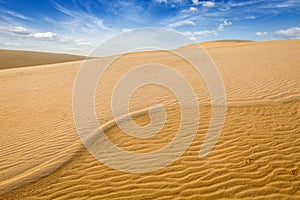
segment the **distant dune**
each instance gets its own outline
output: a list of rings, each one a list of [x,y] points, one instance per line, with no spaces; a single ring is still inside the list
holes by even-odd
[[[249,44],[249,42],[253,42],[254,41],[246,40],[216,40],[214,41],[203,42],[196,44],[192,44],[181,47],[178,49],[188,49],[195,48],[195,45],[200,45],[204,48],[209,48],[226,47],[230,47],[243,44],[245,43]]]
[[[81,60],[86,59],[84,58],[86,57],[77,55],[61,54],[55,53],[35,52],[29,51],[9,50],[0,50],[0,62],[1,60],[0,70],[3,69],[15,68],[20,67],[33,66],[47,64],[51,64],[65,62]]]
[[[195,46],[199,45],[204,48],[207,49],[213,48],[228,47],[247,46],[267,45],[271,45],[282,44],[298,44],[299,42],[299,40],[283,40],[265,41],[258,42],[247,40],[217,40],[215,41],[202,42],[200,43],[187,45],[179,48],[177,49],[190,49],[195,48]]]
[[[187,62],[173,54],[163,51],[135,53],[124,55],[113,63],[100,80],[95,96],[95,104],[96,115],[110,141],[125,150],[140,153],[146,153],[162,148],[176,136],[181,118],[180,105],[174,95],[168,89],[155,85],[144,86],[136,91],[130,99],[130,115],[134,115],[133,120],[140,125],[149,124],[149,117],[144,111],[151,105],[159,103],[165,106],[168,117],[164,128],[154,136],[143,140],[126,134],[115,124],[111,110],[111,97],[115,85],[124,74],[135,67],[143,64],[156,62],[170,66],[182,73],[194,89],[200,108],[200,124],[194,141],[184,154],[173,163],[158,171],[141,174],[132,174],[113,169],[97,161],[82,144],[78,136],[74,122],[72,110],[72,98],[73,86],[81,61],[67,62],[63,54],[60,61],[52,54],[29,53],[22,58],[10,62],[7,56],[5,66],[21,66],[25,63],[35,65],[31,58],[45,59],[51,63],[39,67],[17,68],[13,70],[0,70],[0,119],[1,123],[0,146],[0,199],[296,199],[300,199],[300,44],[300,40],[258,42],[242,41],[215,41],[201,44],[215,63],[223,79],[227,97],[227,109],[225,125],[217,144],[207,157],[199,159],[198,155],[210,122],[211,110],[210,96],[203,80]],[[197,56],[194,51],[195,45],[180,47],[178,51],[184,51],[191,56]],[[102,63],[106,58],[100,58],[89,61],[93,64]],[[21,52],[8,52],[15,56]]]

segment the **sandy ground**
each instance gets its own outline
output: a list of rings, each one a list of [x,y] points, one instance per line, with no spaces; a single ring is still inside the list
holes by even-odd
[[[104,133],[114,143],[125,150],[144,153],[159,149],[172,140],[176,133],[180,119],[180,109],[175,97],[170,91],[163,87],[150,85],[137,90],[130,100],[130,111],[137,113],[155,103],[160,103],[166,106],[168,117],[165,126],[159,134],[144,140],[131,137],[115,126],[110,108],[112,89],[122,75],[139,64],[157,62],[171,66],[181,72],[190,82],[198,98],[201,118],[197,134],[192,144],[184,154],[172,164],[157,171],[140,174],[121,172],[98,162],[82,145],[77,134],[72,112],[72,98],[73,86],[81,61],[0,70],[0,93],[1,97],[0,114],[1,127],[0,142],[0,199],[222,199],[300,199],[300,56],[300,40],[292,41],[269,41],[265,42],[225,41],[203,44],[219,70],[225,84],[227,99],[227,109],[225,125],[221,136],[212,152],[205,158],[199,159],[198,155],[210,121],[211,111],[208,92],[204,82],[187,62],[167,52],[147,52],[124,55],[113,63],[100,81],[96,93],[96,114],[100,123],[112,124]],[[141,114],[134,117],[134,121],[141,126],[149,123],[149,115]],[[180,49],[193,55],[193,45]],[[102,62],[107,58],[103,58],[89,62]]]

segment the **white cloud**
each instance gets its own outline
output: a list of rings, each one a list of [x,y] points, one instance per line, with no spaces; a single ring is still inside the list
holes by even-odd
[[[189,25],[195,26],[197,24],[193,21],[189,20],[182,20],[184,21],[180,21],[170,24],[169,23],[169,27],[173,28],[176,27],[184,26]]]
[[[101,19],[97,16],[90,13],[82,12],[81,12],[70,10],[57,3],[54,2],[54,5],[57,10],[66,15],[70,17],[71,17],[70,20],[63,22],[62,21],[62,25],[65,25],[67,29],[68,28],[71,26],[73,30],[77,31],[80,30],[84,30],[84,29],[89,32],[93,31],[92,29],[110,30],[104,23],[102,19]]]
[[[77,45],[82,46],[90,46],[90,43],[87,42],[82,39],[76,39],[75,41]]]
[[[224,24],[220,23],[222,24],[219,24],[218,29],[220,31],[224,29]]]
[[[0,26],[0,31],[3,32],[8,33],[8,37],[9,36],[12,38],[17,36],[18,35],[20,36],[18,37],[27,38],[44,39],[53,39],[57,37],[57,36],[55,33],[51,32],[42,32],[34,33],[26,28],[24,27],[19,26],[15,27],[5,26]],[[11,34],[12,33],[14,34]]]
[[[268,36],[277,38],[282,39],[300,39],[300,27],[291,27],[291,28],[280,30],[271,33],[265,32],[256,32],[255,35],[260,37],[264,37]]]
[[[217,31],[213,30],[204,30],[200,31],[190,32],[189,31],[182,33],[191,39],[192,40],[196,40],[198,36],[199,37],[207,37],[213,35],[217,35]]]
[[[194,35],[197,36],[204,36],[217,35],[217,32],[214,30],[205,30],[203,31],[198,31],[194,32]]]
[[[186,3],[187,0],[152,0],[154,1],[161,4],[167,4],[169,7],[174,8],[178,8]]]
[[[244,1],[230,1],[226,4],[230,7],[243,7],[248,6],[259,3],[259,2],[258,0],[256,1],[250,0],[246,1],[248,0]]]
[[[90,46],[92,45],[88,42],[82,39],[77,39],[69,37],[57,36],[56,36],[52,39],[56,39],[53,41],[57,40],[55,41],[61,44],[64,44],[72,46],[74,46],[74,45],[79,47],[80,45],[80,47],[84,46],[88,47],[86,46]]]
[[[255,35],[260,37],[264,37],[268,35],[268,33],[266,32],[256,32]]]
[[[224,20],[223,22],[219,24],[218,29],[220,31],[222,31],[223,30],[225,26],[229,26],[232,25],[232,22],[228,20]]]
[[[215,2],[211,1],[206,1],[202,2],[198,2],[204,7],[210,8],[215,6]]]
[[[186,31],[186,32],[181,33],[186,36],[190,39],[193,40],[197,40],[197,37],[195,37],[193,32]]]
[[[25,28],[20,26],[16,27],[8,27],[0,26],[0,31],[4,31],[5,32],[17,34],[24,35],[28,35],[32,32],[30,31],[29,30]]]
[[[300,39],[300,27],[292,27],[284,30],[280,30],[273,33],[275,34],[272,34],[276,37],[284,39]]]
[[[256,16],[255,16],[251,15],[253,16],[246,16],[245,19],[252,19],[250,20],[256,19]]]
[[[27,50],[55,51],[60,52],[72,52],[71,50],[66,48],[71,48],[78,53],[82,53],[83,54],[90,51],[91,45],[89,38],[82,35],[85,38],[77,37],[74,35],[66,37],[62,34],[58,34],[54,32],[48,31],[40,31],[21,26],[0,25],[0,48],[10,48],[14,49],[15,48]]]
[[[124,28],[120,31],[124,32],[128,32],[134,30],[129,28],[128,28]]]
[[[1,10],[1,12],[5,13],[13,17],[25,20],[31,20],[31,18],[25,16],[19,13],[9,10]]]
[[[167,0],[156,0],[156,2],[161,3],[167,3]]]
[[[223,20],[223,22],[218,25],[219,26],[214,29],[210,30],[193,31],[195,32],[193,32],[187,31],[183,33],[185,35],[191,39],[194,40],[198,39],[198,37],[205,37],[214,36],[218,35],[219,32],[223,30],[225,26],[229,26],[232,25],[232,22],[228,20]]]
[[[21,43],[11,42],[0,42],[0,45],[6,46],[17,47],[21,46],[22,44]]]
[[[192,0],[193,5],[202,5],[202,7],[209,8],[214,7],[216,5],[215,2],[211,1],[206,1]]]
[[[194,5],[198,5],[199,3],[199,1],[197,0],[192,0],[192,2]]]
[[[273,9],[280,8],[299,8],[299,0],[288,0],[284,1],[279,1],[276,3],[274,3],[271,1],[265,4],[263,4],[261,8]]]
[[[182,10],[181,12],[185,14],[194,13],[198,11],[199,10],[195,7],[191,7],[188,9]]]
[[[69,53],[76,53],[76,54],[81,52],[82,50],[82,49],[80,46],[79,48],[73,47],[67,47],[63,49],[65,50]]]
[[[195,7],[190,7],[189,10],[191,12],[196,12],[198,9]]]
[[[68,37],[60,36],[59,37],[56,33],[50,32],[33,32],[24,27],[10,27],[0,26],[0,33],[5,33],[3,37],[6,37],[7,41],[15,41],[16,39],[27,40],[25,39],[30,40],[49,41],[56,42],[61,44],[65,44],[81,46],[88,46],[92,45],[88,42],[87,42],[82,39],[76,39]],[[12,46],[16,46],[16,42],[9,42],[6,44],[2,42],[1,45]]]
[[[50,32],[46,32],[42,33],[35,33],[30,35],[31,37],[39,39],[53,39],[57,37],[58,36],[54,33]]]
[[[198,9],[195,7],[190,7],[188,10],[191,12],[196,12]]]

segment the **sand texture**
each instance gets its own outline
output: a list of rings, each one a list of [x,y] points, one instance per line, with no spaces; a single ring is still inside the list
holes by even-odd
[[[221,41],[202,44],[215,63],[223,79],[227,98],[227,109],[225,125],[217,144],[207,157],[199,159],[199,152],[210,122],[211,110],[210,97],[204,81],[185,60],[165,51],[146,52],[126,54],[117,59],[104,74],[99,83],[95,96],[97,120],[105,127],[105,133],[109,140],[121,148],[138,153],[147,153],[161,148],[171,141],[179,127],[180,117],[180,106],[175,97],[168,89],[157,85],[146,85],[136,91],[130,99],[130,111],[135,122],[139,125],[149,124],[148,108],[156,102],[165,106],[168,116],[165,126],[157,135],[146,139],[140,139],[127,135],[115,124],[110,107],[112,92],[117,81],[128,71],[139,65],[151,62],[158,62],[172,67],[184,75],[193,87],[199,102],[200,112],[200,122],[196,136],[187,151],[173,163],[157,171],[139,174],[122,172],[111,168],[99,162],[88,152],[79,139],[74,122],[72,111],[72,99],[73,85],[79,68],[82,61],[64,62],[56,60],[51,64],[34,66],[42,63],[32,62],[30,67],[19,68],[19,64],[1,59],[0,84],[1,103],[0,108],[1,133],[0,138],[0,199],[296,199],[300,197],[300,40],[253,42],[245,41]],[[193,56],[195,46],[191,45],[177,49]],[[87,61],[93,63],[104,62],[107,58],[101,58]]]

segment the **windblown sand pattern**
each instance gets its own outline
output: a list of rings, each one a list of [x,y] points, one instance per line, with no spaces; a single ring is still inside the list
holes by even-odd
[[[148,85],[138,89],[130,100],[130,108],[134,121],[141,126],[149,123],[147,108],[155,103],[160,103],[166,106],[168,118],[161,132],[150,138],[141,140],[123,133],[115,123],[110,108],[110,99],[114,86],[123,74],[138,65],[151,62],[158,62],[175,68],[189,80],[194,89],[199,100],[200,114],[200,123],[197,135],[189,148],[177,161],[158,171],[141,174],[133,174],[117,171],[97,161],[82,145],[77,134],[72,115],[72,96],[73,86],[81,61],[1,70],[0,75],[1,114],[0,155],[0,199],[222,199],[300,199],[300,193],[300,60],[300,41],[289,41],[252,42],[238,41],[210,43],[206,48],[221,73],[225,85],[228,105],[225,125],[221,136],[212,152],[203,159],[199,159],[198,155],[210,121],[211,106],[207,89],[203,80],[196,74],[188,63],[172,54],[163,51],[126,54],[115,61],[99,82],[95,99],[98,120],[106,129],[105,134],[115,144],[125,150],[144,153],[159,149],[172,140],[177,131],[180,120],[180,109],[175,97],[168,89],[153,85]],[[178,50],[193,53],[193,45]],[[100,58],[88,62],[102,62]]]

